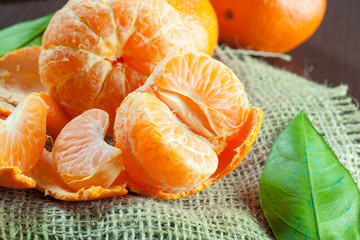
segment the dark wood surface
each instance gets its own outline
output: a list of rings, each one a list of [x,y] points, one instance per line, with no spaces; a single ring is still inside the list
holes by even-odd
[[[271,63],[277,66],[285,68],[293,72],[320,83],[325,83],[329,86],[336,86],[340,84],[345,84],[349,86],[349,95],[360,101],[360,0],[329,0],[325,17],[319,29],[308,41],[289,53],[293,58],[291,62],[285,62],[281,60],[271,60]],[[55,11],[61,8],[68,0],[0,0],[0,29],[25,20],[36,18]]]

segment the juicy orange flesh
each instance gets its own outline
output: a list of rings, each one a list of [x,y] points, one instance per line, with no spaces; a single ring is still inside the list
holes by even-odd
[[[117,123],[121,122],[121,130],[126,136],[116,139],[116,147],[128,146],[124,148],[124,164],[130,176],[140,184],[169,191],[183,191],[189,189],[195,184],[201,183],[209,177],[216,170],[218,161],[216,154],[208,145],[203,143],[205,140],[189,131],[172,113],[165,104],[155,97],[146,93],[133,93],[128,96],[119,109]],[[127,118],[120,118],[124,115],[128,115]]]
[[[83,187],[89,187],[93,185],[107,187],[113,182],[120,173],[122,166],[122,158],[120,150],[107,144],[104,140],[105,135],[109,122],[107,113],[98,109],[93,109],[85,112],[66,125],[56,140],[54,147],[54,160],[58,170],[64,181],[71,187],[75,189],[79,189]]]
[[[142,89],[146,90],[150,88],[153,93],[161,100],[168,105],[171,110],[195,133],[207,138],[212,144],[215,151],[219,153],[226,147],[226,143],[235,136],[246,119],[249,111],[249,104],[241,82],[226,66],[217,61],[215,61],[208,56],[196,53],[189,53],[187,54],[178,54],[165,59],[161,65],[153,73]]]
[[[41,156],[44,147],[46,134],[46,106],[42,99],[34,95],[30,95],[20,104],[16,108],[12,114],[9,115],[5,121],[0,120],[0,149],[2,150],[0,153],[0,167],[17,167],[24,172],[30,170],[35,164]]]

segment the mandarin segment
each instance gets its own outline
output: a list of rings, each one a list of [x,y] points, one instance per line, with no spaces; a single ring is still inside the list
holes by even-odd
[[[0,120],[0,167],[17,167],[23,172],[30,170],[36,163],[41,156],[44,147],[46,135],[46,106],[43,100],[39,97],[35,95],[29,95],[22,103],[17,106],[13,113],[4,120]]]
[[[146,93],[138,93],[136,92],[129,95],[124,101],[117,112],[115,131],[115,137],[116,146],[124,150],[124,164],[130,177],[135,180],[138,184],[160,189],[171,192],[180,192],[188,190],[192,188],[194,184],[201,184],[211,176],[216,170],[218,161],[217,156],[203,138],[194,134],[182,123],[177,118],[165,104],[155,97]]]
[[[96,109],[92,109],[87,111],[70,121],[61,132],[58,136],[54,144],[53,155],[57,169],[63,180],[69,187],[76,191],[83,188],[87,189],[96,186],[107,188],[111,185],[121,172],[122,166],[122,152],[118,149],[107,144],[104,139],[109,123],[108,114],[102,110]]]
[[[214,49],[217,32],[213,30],[217,23],[210,4],[207,0],[201,0],[203,8],[191,4],[187,1],[169,2],[177,7],[172,6],[165,0],[70,0],[52,19],[44,35],[43,42],[43,49],[40,56],[39,65],[41,81],[55,99],[67,113],[74,117],[91,108],[101,108],[110,114],[110,123],[114,120],[116,109],[127,94],[131,92],[144,83],[158,62],[168,55],[183,51],[198,50],[211,54]],[[206,16],[211,16],[210,18],[198,20]],[[207,15],[207,11],[212,12]]]

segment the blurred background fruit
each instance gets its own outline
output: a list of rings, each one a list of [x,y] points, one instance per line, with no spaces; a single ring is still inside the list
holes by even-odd
[[[219,25],[219,38],[220,42],[225,43],[235,48],[240,47],[256,50],[282,53],[290,51],[308,39],[316,30],[319,26],[324,16],[326,7],[326,0],[303,0],[299,1],[285,0],[210,0],[217,14]]]

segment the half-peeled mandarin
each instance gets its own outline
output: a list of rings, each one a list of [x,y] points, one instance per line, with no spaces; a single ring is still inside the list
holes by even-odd
[[[226,66],[206,55],[199,53],[185,53],[169,56],[159,63],[143,87],[139,88],[136,92],[129,95],[118,109],[114,129],[114,137],[115,145],[123,151],[129,190],[149,196],[174,199],[188,196],[201,190],[218,180],[234,169],[246,155],[255,140],[261,124],[262,112],[255,108],[251,109],[242,85],[238,78]]]

